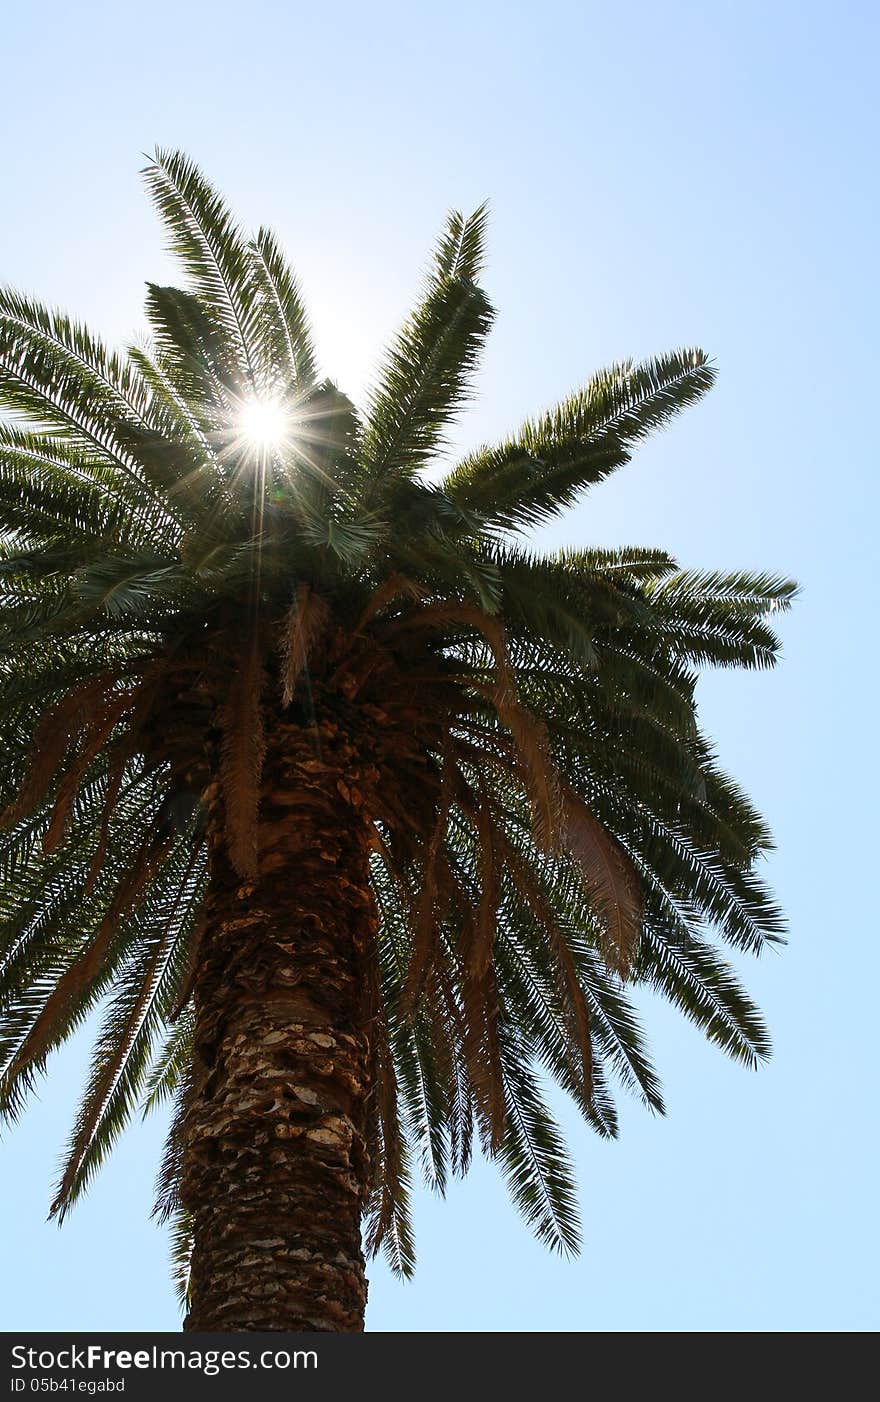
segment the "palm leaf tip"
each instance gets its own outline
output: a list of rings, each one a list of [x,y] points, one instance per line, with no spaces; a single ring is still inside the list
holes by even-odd
[[[445,229],[439,240],[434,256],[433,271],[438,278],[461,278],[476,282],[484,266],[485,237],[487,228],[489,210],[488,201],[484,201],[467,219],[457,209],[450,212]]]

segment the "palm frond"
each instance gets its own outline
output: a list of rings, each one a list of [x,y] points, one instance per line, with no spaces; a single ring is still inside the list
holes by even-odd
[[[458,273],[433,280],[416,310],[400,331],[391,348],[371,400],[363,448],[367,486],[365,499],[369,505],[395,480],[412,476],[443,443],[443,436],[465,398],[480,349],[490,329],[493,313],[484,293],[470,277]]]
[[[506,1130],[498,1153],[498,1160],[516,1206],[539,1240],[559,1254],[570,1255],[579,1250],[580,1224],[571,1166],[560,1131],[542,1097],[523,1050],[513,1037],[504,1036],[502,1054],[507,1102]]]
[[[629,460],[632,446],[710,388],[715,376],[703,351],[687,349],[633,366],[629,361],[612,367],[591,379],[583,389],[538,418],[526,422],[515,437],[494,448],[484,448],[464,460],[442,483],[444,492],[462,508],[479,516],[488,527],[532,527],[572,502],[583,489],[598,482]]]
[[[260,303],[256,290],[254,267],[247,240],[235,224],[224,201],[183,152],[158,149],[143,173],[153,201],[169,231],[171,249],[183,262],[195,291],[210,311],[254,392],[260,388],[260,370],[254,346]]]

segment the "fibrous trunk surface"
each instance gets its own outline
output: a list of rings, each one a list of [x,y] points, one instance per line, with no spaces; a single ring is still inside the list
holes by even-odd
[[[356,755],[331,725],[317,732],[281,721],[270,730],[261,786],[258,877],[244,883],[229,863],[219,820],[211,823],[211,876],[194,986],[196,1015],[193,1092],[184,1128],[182,1198],[194,1227],[190,1309],[185,1327],[192,1330],[362,1330],[367,1287],[359,1231],[370,1176],[365,1139],[370,1058],[365,962],[372,957],[377,915],[370,887],[368,826],[358,802]],[[211,809],[219,813],[221,800],[214,794]]]

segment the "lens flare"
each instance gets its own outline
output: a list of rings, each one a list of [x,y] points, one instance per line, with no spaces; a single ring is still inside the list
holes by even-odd
[[[273,402],[254,399],[245,403],[240,410],[238,417],[238,429],[243,439],[253,447],[265,450],[270,450],[281,445],[289,434],[290,426],[289,416],[281,405]]]

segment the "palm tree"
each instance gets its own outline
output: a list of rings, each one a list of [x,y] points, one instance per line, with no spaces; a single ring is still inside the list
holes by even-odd
[[[366,1296],[363,1249],[411,1272],[410,1186],[414,1160],[436,1190],[468,1167],[474,1139],[499,1164],[521,1213],[548,1246],[571,1252],[579,1239],[568,1154],[542,1093],[553,1076],[599,1135],[615,1135],[614,1080],[659,1112],[663,1102],[626,989],[653,986],[731,1055],[750,1066],[769,1051],[761,1018],[710,941],[712,932],[751,952],[781,937],[781,915],[754,871],[769,832],[697,728],[695,666],[770,667],[779,649],[766,617],[789,605],[793,584],[766,574],[691,573],[657,548],[577,549],[541,557],[520,539],[627,461],[636,443],[710,388],[714,373],[699,349],[613,366],[501,444],[477,450],[441,479],[435,459],[468,388],[493,312],[479,284],[486,214],[450,215],[416,307],[391,346],[364,414],[319,371],[298,286],[269,231],[246,238],[218,195],[184,154],[157,151],[145,179],[187,273],[188,289],[148,285],[151,342],[111,355],[86,328],[11,291],[0,294],[0,456],[3,812],[0,1105],[14,1120],[52,1052],[100,1006],[103,1019],[52,1211],[61,1218],[84,1191],[133,1111],[173,1098],[176,1106],[159,1184],[157,1214],[173,1219],[189,1329],[360,1329]]]

